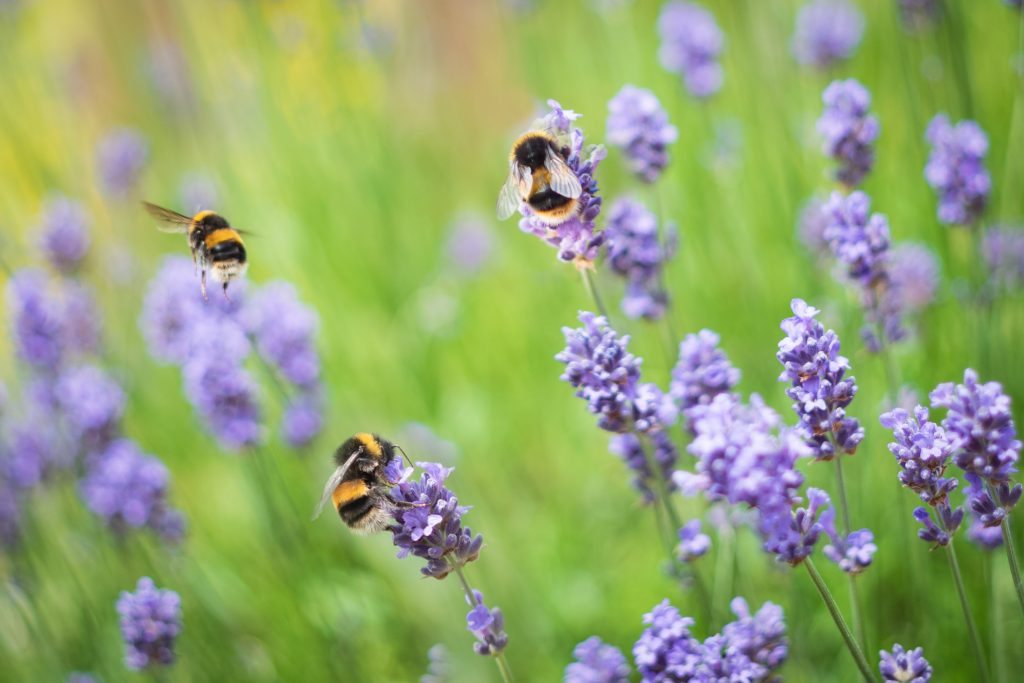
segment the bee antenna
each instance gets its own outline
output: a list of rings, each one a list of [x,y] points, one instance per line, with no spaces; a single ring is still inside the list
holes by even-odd
[[[402,455],[410,466],[414,466],[412,462],[402,447],[396,444],[395,443],[395,448],[397,448],[402,454]]]

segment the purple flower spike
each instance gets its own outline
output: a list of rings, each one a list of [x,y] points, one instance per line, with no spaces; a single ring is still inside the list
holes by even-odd
[[[314,391],[300,394],[292,399],[286,407],[282,420],[282,435],[285,442],[292,448],[302,448],[309,445],[321,432],[324,425],[323,400],[319,393]]]
[[[678,610],[666,599],[644,616],[643,623],[648,625],[633,648],[634,661],[643,681],[655,683],[692,680],[702,659],[703,647],[699,640],[692,636],[689,629],[694,623],[693,619],[681,616]]]
[[[828,241],[825,236],[825,232],[830,222],[830,215],[825,209],[827,203],[818,198],[812,198],[805,203],[801,210],[797,225],[798,235],[801,241],[811,254],[820,262],[831,254]]]
[[[609,442],[609,451],[620,458],[634,474],[633,485],[643,496],[645,503],[652,503],[655,499],[655,493],[651,486],[654,476],[651,470],[645,448],[649,450],[652,446],[643,444],[638,436],[632,433],[614,435]],[[658,466],[660,476],[668,481],[679,457],[673,442],[663,430],[651,435],[650,440],[654,447],[653,457]],[[675,486],[669,480],[669,491],[675,490]]]
[[[119,615],[122,635],[126,647],[125,664],[130,669],[141,670],[157,666],[167,666],[175,661],[175,642],[182,629],[180,596],[172,590],[158,589],[150,577],[142,577],[138,582],[135,593],[122,592],[116,606]]]
[[[629,318],[644,318],[650,320],[658,320],[664,315],[668,302],[668,296],[662,285],[661,276],[664,265],[674,254],[676,242],[674,233],[669,236],[664,245],[659,241],[657,219],[643,204],[633,199],[624,198],[618,200],[611,206],[605,235],[607,248],[607,262],[611,270],[627,280],[627,291],[622,303],[622,309]]]
[[[806,508],[799,508],[794,512],[763,520],[765,541],[765,550],[776,554],[777,560],[796,566],[812,553],[819,537],[825,530],[825,525],[818,519],[826,513],[825,505],[831,510],[830,499],[824,491],[814,488],[808,488],[807,493],[809,502]]]
[[[711,538],[701,532],[701,523],[699,519],[693,519],[677,531],[680,542],[677,548],[677,554],[682,561],[689,563],[706,554],[711,546]]]
[[[907,313],[915,313],[924,309],[934,301],[939,287],[939,266],[934,252],[929,248],[921,244],[909,242],[898,245],[891,250],[888,271],[893,294],[900,308]]]
[[[619,649],[603,642],[595,635],[576,645],[573,653],[576,661],[568,665],[565,671],[564,683],[628,683],[631,670],[625,657]]]
[[[692,434],[693,428],[691,415],[696,406],[709,404],[717,395],[730,392],[739,383],[741,372],[732,365],[724,351],[719,348],[720,337],[711,330],[704,329],[695,334],[688,334],[679,345],[679,359],[672,372],[670,394],[678,403]]]
[[[101,140],[97,149],[97,163],[98,171],[104,191],[112,197],[123,198],[133,190],[137,183],[148,157],[148,146],[144,138],[138,131],[128,128],[114,129]]]
[[[501,610],[496,607],[490,610],[484,603],[482,593],[477,590],[473,591],[475,602],[467,615],[467,628],[474,634],[478,642],[474,643],[474,649],[477,654],[484,656],[493,656],[502,652],[507,647],[509,636],[504,632],[503,617]]]
[[[862,573],[871,564],[877,548],[873,541],[873,533],[867,529],[852,531],[848,536],[844,537],[836,531],[831,514],[827,511],[822,517],[822,522],[831,540],[823,549],[824,554],[842,570],[848,574],[855,575]]]
[[[483,542],[482,534],[474,536],[469,528],[462,525],[461,518],[470,508],[459,505],[457,498],[443,484],[453,470],[436,463],[417,462],[423,472],[419,480],[400,483],[393,491],[396,500],[417,504],[417,506],[397,508],[393,513],[395,524],[389,527],[400,558],[411,554],[428,562],[420,571],[426,576],[442,579],[455,569],[477,559]]]
[[[800,299],[795,299],[790,303],[794,316],[783,320],[781,327],[787,336],[779,342],[777,357],[785,369],[778,379],[791,384],[785,394],[794,401],[793,408],[800,419],[799,425],[808,443],[816,451],[815,457],[820,460],[831,460],[836,454],[836,449],[852,455],[865,434],[857,419],[847,417],[845,410],[856,394],[857,388],[854,378],[845,376],[849,366],[848,359],[840,354],[840,341],[832,330],[827,330],[815,318],[819,311]]]
[[[761,677],[751,680],[775,680],[768,677],[770,673],[782,666],[788,655],[788,644],[785,634],[784,614],[781,607],[770,602],[765,602],[753,616],[745,599],[737,596],[729,606],[738,619],[724,626],[722,633],[730,648],[745,655],[751,662],[761,666],[765,670]]]
[[[987,136],[975,121],[966,120],[953,125],[946,114],[938,114],[931,121],[926,132],[926,137],[932,148],[925,170],[925,179],[939,196],[938,217],[941,222],[950,225],[970,226],[977,222],[987,205],[991,189],[991,179],[984,163],[989,144]]]
[[[895,644],[891,651],[880,651],[880,672],[885,683],[928,683],[931,679],[933,669],[923,655],[923,649],[919,647],[906,652],[901,645]]]
[[[934,506],[935,514],[940,524],[936,525],[929,511],[923,507],[919,507],[914,510],[913,515],[923,528],[918,530],[919,538],[936,546],[946,546],[961,524],[964,516],[964,511],[962,507],[953,508],[945,501]]]
[[[264,359],[279,371],[288,382],[303,387],[309,387],[315,384],[319,377],[320,371],[319,357],[314,346],[314,339],[319,319],[313,310],[299,301],[295,288],[290,283],[274,282],[261,287],[250,299],[244,312],[248,329],[255,337],[257,350]]]
[[[63,373],[58,379],[55,392],[59,406],[69,425],[73,438],[80,443],[86,453],[95,453],[106,447],[119,431],[125,403],[123,389],[99,367],[89,365],[70,369]]]
[[[858,9],[847,0],[813,0],[801,8],[798,12],[792,46],[795,57],[799,63],[825,69],[838,62],[849,58],[861,40],[864,28],[864,18]]]
[[[686,87],[694,97],[702,99],[714,94],[722,87],[723,73],[719,60],[724,47],[724,37],[712,14],[700,4],[674,0],[663,5],[658,21],[658,30],[661,40],[659,58],[663,67],[668,71],[682,76]]]
[[[858,185],[874,165],[874,144],[879,134],[879,123],[877,117],[869,114],[870,95],[865,87],[854,79],[833,81],[823,93],[824,112],[817,122],[817,128],[824,140],[824,152],[839,163],[836,173],[837,180],[849,187]]]
[[[52,369],[60,364],[64,353],[63,321],[55,301],[47,293],[48,281],[44,273],[34,269],[23,269],[14,274],[8,282],[6,288],[7,307],[13,319],[12,324],[14,343],[18,356],[24,361],[36,367]]]
[[[668,116],[655,95],[651,91],[626,84],[608,103],[609,115],[607,123],[607,142],[623,151],[630,171],[644,182],[651,183],[657,180],[668,163],[667,146],[675,142],[678,136],[677,128],[669,124]]]
[[[76,270],[86,255],[90,243],[87,214],[79,202],[58,196],[48,200],[44,207],[40,232],[40,247],[47,261],[61,273],[70,273]]]
[[[933,506],[947,501],[949,493],[958,486],[957,479],[943,477],[955,445],[941,426],[929,421],[928,409],[917,405],[912,416],[905,409],[895,409],[880,416],[880,421],[883,426],[892,430],[895,441],[890,443],[888,447],[895,457],[901,469],[899,480],[903,485],[917,493],[923,502]]]

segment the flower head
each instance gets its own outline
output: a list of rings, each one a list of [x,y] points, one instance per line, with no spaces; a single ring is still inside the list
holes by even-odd
[[[701,523],[699,519],[693,519],[678,530],[679,544],[677,548],[677,554],[682,561],[689,563],[707,553],[711,546],[711,538],[701,532]]]
[[[943,476],[955,446],[942,427],[929,421],[929,410],[917,405],[912,415],[902,408],[895,409],[881,415],[880,420],[883,426],[892,430],[895,441],[891,442],[888,447],[895,457],[901,469],[899,479],[902,484],[917,493],[923,502],[933,505],[946,501],[949,493],[958,486],[957,479]]]
[[[852,575],[860,574],[871,564],[877,548],[873,541],[873,533],[867,529],[862,529],[851,532],[845,537],[834,528],[834,512],[828,510],[822,517],[822,523],[831,541],[823,549],[824,554],[843,571]]]
[[[80,443],[86,453],[95,453],[104,448],[119,433],[125,402],[124,393],[119,384],[98,366],[87,365],[71,368],[61,374],[56,384],[55,395],[59,406],[67,422],[74,440]]]
[[[20,424],[12,425],[6,444],[0,444],[0,477],[16,489],[30,489],[40,484],[55,465],[64,464],[58,454],[58,445],[53,434],[47,425],[40,420],[30,418]]]
[[[702,660],[703,646],[689,631],[694,622],[692,618],[681,616],[678,610],[666,599],[655,607],[642,618],[647,627],[633,647],[634,662],[644,682],[665,683],[693,680]]]
[[[660,319],[664,314],[668,301],[668,296],[662,284],[661,275],[665,262],[673,256],[676,244],[674,234],[669,236],[664,245],[659,238],[656,217],[640,202],[627,198],[617,199],[610,209],[607,228],[604,233],[607,247],[607,262],[612,271],[627,280],[627,293],[621,305],[628,318]]]
[[[65,341],[62,315],[56,301],[47,293],[48,281],[43,272],[32,269],[23,269],[14,274],[6,284],[7,308],[13,318],[12,327],[15,347],[19,357],[28,364],[41,368],[54,368],[61,362],[65,349]]]
[[[171,665],[175,659],[175,642],[182,629],[180,598],[176,592],[166,589],[158,589],[150,577],[141,577],[134,592],[122,592],[116,606],[119,615],[122,635],[126,647],[125,664],[129,669],[140,670],[159,665]]]
[[[88,219],[84,209],[80,203],[58,195],[48,200],[44,207],[40,232],[39,243],[46,260],[59,271],[65,273],[72,272],[78,267],[88,251],[89,243]]]
[[[191,324],[203,317],[206,310],[195,282],[195,267],[186,257],[172,256],[165,259],[147,289],[139,322],[151,354],[160,361],[179,364],[187,360],[191,351]]]
[[[877,117],[869,114],[870,95],[865,87],[854,79],[833,81],[823,93],[824,110],[817,122],[817,128],[824,140],[824,152],[838,162],[839,166],[836,172],[836,178],[845,185],[851,187],[858,185],[871,169],[874,163],[874,144],[879,134],[879,123]]]
[[[835,63],[849,58],[861,40],[864,28],[864,18],[858,9],[847,0],[813,0],[801,8],[797,15],[795,32],[793,38],[792,49],[798,62],[822,69],[828,68]]]
[[[903,311],[910,313],[921,311],[934,301],[939,287],[939,266],[934,253],[930,248],[922,244],[911,242],[907,242],[898,245],[891,250],[887,269],[893,295]]]
[[[766,538],[764,546],[766,551],[775,553],[777,560],[795,566],[801,562],[812,553],[819,537],[826,529],[822,519],[828,520],[831,514],[826,518],[825,513],[831,509],[829,496],[822,490],[810,487],[807,492],[809,502],[806,508],[797,508],[795,512],[784,514],[762,520],[762,533]]]
[[[100,142],[97,148],[97,161],[98,173],[105,191],[111,196],[123,198],[131,192],[137,183],[148,157],[148,146],[144,138],[138,131],[128,128],[119,128],[108,133]]]
[[[939,196],[938,219],[945,224],[967,226],[975,223],[987,206],[991,189],[991,179],[984,163],[989,144],[987,136],[975,121],[965,120],[953,125],[946,114],[938,114],[931,121],[926,132],[926,137],[932,148],[925,170],[925,179]]]
[[[576,661],[568,665],[565,671],[564,683],[629,683],[630,669],[629,665],[621,651],[617,648],[604,642],[596,636],[592,636],[577,645],[573,653]]]
[[[279,371],[282,377],[290,383],[303,387],[309,387],[317,382],[320,372],[319,358],[313,342],[318,323],[316,312],[299,301],[295,288],[291,284],[283,282],[274,282],[263,286],[249,299],[243,314],[246,319],[246,326],[255,338],[257,350],[264,359]]]
[[[487,608],[484,603],[482,593],[474,589],[473,594],[475,600],[467,616],[467,627],[477,639],[473,649],[482,656],[491,656],[499,654],[508,646],[508,635],[504,632],[503,617],[500,608]]]
[[[932,668],[923,655],[923,649],[919,647],[906,652],[900,644],[895,644],[891,651],[880,650],[880,661],[879,668],[885,683],[928,683],[932,675]]]
[[[647,183],[656,181],[668,163],[667,146],[675,142],[678,136],[677,128],[669,124],[668,116],[655,95],[649,90],[626,84],[608,103],[609,112],[606,137],[608,143],[622,150],[632,173]]]
[[[388,528],[392,532],[394,544],[399,548],[399,558],[411,554],[426,560],[427,564],[420,571],[426,576],[443,579],[454,569],[478,558],[483,541],[482,534],[473,535],[471,529],[463,526],[461,518],[470,508],[459,505],[456,497],[445,485],[445,481],[453,470],[436,463],[418,462],[417,466],[424,470],[419,480],[402,482],[392,492],[397,501],[416,503],[416,507],[398,507],[393,512],[395,523]]]
[[[716,93],[722,86],[723,74],[719,59],[724,47],[724,37],[712,14],[700,4],[679,0],[672,0],[663,6],[658,19],[658,31],[661,41],[658,55],[662,65],[667,71],[681,75],[687,88],[694,97],[706,98]]]
[[[730,392],[739,383],[741,372],[732,365],[724,351],[719,348],[720,336],[711,330],[703,329],[695,334],[688,334],[680,344],[678,361],[672,371],[670,394],[678,403],[683,414],[686,418],[692,433],[691,415],[696,406],[709,404],[717,395]]]

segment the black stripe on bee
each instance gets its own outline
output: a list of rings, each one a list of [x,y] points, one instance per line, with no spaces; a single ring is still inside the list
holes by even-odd
[[[575,200],[559,194],[550,189],[546,189],[532,195],[528,200],[528,203],[531,208],[541,211],[548,211],[563,206]]]
[[[234,240],[229,240],[218,243],[208,250],[210,260],[215,263],[219,262],[236,260],[242,262],[246,260],[246,252],[242,243]]]

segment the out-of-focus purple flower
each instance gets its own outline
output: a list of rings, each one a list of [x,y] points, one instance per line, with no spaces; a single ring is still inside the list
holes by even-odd
[[[194,94],[186,55],[179,43],[166,38],[150,44],[147,69],[151,82],[164,101],[165,105],[182,112],[186,111],[194,105]]]
[[[94,454],[105,447],[118,434],[125,403],[124,393],[119,384],[100,368],[91,364],[68,369],[58,378],[55,393],[56,399],[69,428],[71,437],[80,444],[85,453]]]
[[[81,203],[58,195],[48,200],[44,207],[40,229],[39,244],[45,258],[54,268],[63,273],[73,272],[85,257],[90,243],[87,215]]]
[[[7,480],[5,476],[0,476],[0,548],[11,549],[17,545],[21,536],[21,500],[20,493]]]
[[[65,683],[102,683],[102,679],[100,679],[93,674],[75,671],[68,674],[67,678],[65,679]]]
[[[862,529],[851,532],[845,537],[836,530],[834,523],[834,511],[830,509],[821,515],[820,521],[829,537],[831,542],[823,548],[823,553],[843,571],[848,574],[854,575],[862,573],[871,564],[877,548],[873,541],[873,533],[867,529]]]
[[[456,496],[443,484],[453,470],[436,463],[418,462],[417,466],[424,470],[419,480],[403,482],[392,491],[396,500],[419,504],[415,507],[401,507],[392,511],[395,523],[389,527],[400,558],[411,554],[426,560],[427,564],[420,569],[424,575],[442,579],[455,569],[478,558],[483,540],[482,534],[473,535],[470,528],[463,526],[461,518],[470,508],[459,505]]]
[[[656,683],[693,680],[702,660],[703,650],[702,644],[689,631],[694,622],[692,618],[681,616],[678,610],[666,599],[655,607],[643,617],[643,623],[648,625],[634,646],[633,651],[635,665],[644,682]]]
[[[933,251],[925,245],[912,242],[906,242],[898,245],[891,250],[887,269],[891,286],[891,292],[898,302],[900,308],[909,313],[921,311],[934,301],[939,285],[939,266]]]
[[[817,198],[812,198],[805,203],[801,210],[797,226],[799,238],[807,249],[820,261],[831,255],[828,239],[824,235],[830,221],[830,216],[826,209],[826,202]]]
[[[895,644],[891,651],[880,650],[880,662],[879,667],[884,683],[928,683],[931,679],[933,669],[923,655],[923,651],[920,647],[907,651],[899,644]]]
[[[836,178],[844,185],[851,187],[858,185],[874,165],[874,144],[880,132],[878,118],[868,113],[871,101],[869,92],[859,81],[852,79],[832,81],[823,94],[824,111],[817,122],[817,130],[824,140],[824,152],[837,162]]]
[[[995,226],[985,231],[983,239],[983,252],[990,271],[990,280],[1009,288],[1018,288],[1024,285],[1024,230],[1007,226]]]
[[[719,59],[724,47],[724,37],[712,14],[700,4],[679,0],[672,0],[662,7],[658,21],[658,32],[661,40],[659,58],[663,67],[668,71],[682,76],[686,87],[695,98],[706,98],[716,93],[722,86],[723,74]]]
[[[926,180],[939,196],[938,218],[944,224],[967,226],[975,224],[987,206],[991,189],[991,178],[984,164],[989,144],[987,136],[975,121],[965,120],[953,125],[946,114],[938,114],[930,122],[926,132],[926,138],[932,147],[925,171]]]
[[[582,189],[576,212],[555,227],[537,219],[524,201],[519,208],[523,216],[518,226],[521,230],[539,237],[558,249],[558,258],[563,261],[574,262],[581,267],[587,267],[595,258],[604,239],[603,232],[596,232],[595,222],[601,211],[602,198],[597,195],[599,188],[594,174],[598,165],[606,157],[606,150],[601,144],[584,150],[585,137],[582,130],[571,124],[579,115],[570,110],[564,110],[556,100],[547,100],[551,111],[537,124],[561,140],[568,140],[568,144],[563,144],[562,151],[570,168],[579,180]]]
[[[711,538],[701,532],[701,523],[699,519],[693,519],[678,530],[679,542],[676,553],[683,562],[691,562],[707,553],[711,546]]]
[[[788,655],[788,642],[785,636],[785,625],[782,607],[766,601],[753,616],[745,599],[737,596],[730,604],[731,609],[738,619],[723,626],[722,633],[730,649],[743,654],[751,661],[761,666],[766,670],[758,680],[772,680],[768,676],[783,665]]]
[[[865,193],[858,191],[846,196],[834,191],[826,207],[829,218],[825,236],[836,259],[846,267],[848,278],[859,286],[866,322],[880,326],[884,335],[884,339],[877,339],[873,330],[868,325],[863,333],[868,342],[869,350],[878,351],[883,343],[899,341],[905,336],[898,297],[893,293],[889,270],[890,242],[888,219],[883,215],[876,213],[870,214],[870,199]]]
[[[76,281],[67,280],[60,283],[60,303],[62,310],[62,319],[64,343],[68,351],[79,354],[95,354],[100,348],[100,340],[102,317],[90,288]]]
[[[299,300],[295,289],[290,283],[274,282],[263,286],[250,299],[245,311],[247,328],[255,337],[257,350],[264,359],[278,370],[287,381],[301,387],[309,387],[315,384],[320,375],[320,362],[314,343],[314,338],[318,323],[318,314]]]
[[[128,195],[135,187],[148,158],[148,146],[144,137],[136,130],[129,128],[119,128],[111,131],[99,142],[97,149],[97,169],[104,191],[111,196],[122,198]]]
[[[449,683],[451,674],[448,659],[448,654],[446,648],[441,644],[436,644],[429,649],[427,653],[428,657],[428,664],[426,673],[420,677],[419,683]]]
[[[119,615],[122,635],[126,648],[125,665],[132,670],[141,670],[157,666],[167,666],[175,661],[175,642],[182,629],[181,602],[178,593],[168,589],[158,589],[150,577],[141,577],[134,592],[123,591],[115,606]]]
[[[791,383],[785,394],[794,401],[793,408],[800,420],[799,425],[807,442],[815,451],[815,457],[820,460],[830,460],[837,455],[836,449],[852,455],[865,434],[856,418],[847,417],[846,410],[857,391],[855,378],[845,376],[850,367],[847,357],[840,355],[840,342],[833,330],[826,330],[815,317],[820,311],[798,298],[790,303],[794,316],[783,320],[781,327],[787,336],[778,343],[777,359],[785,367],[778,380]]]
[[[565,670],[564,683],[628,683],[631,670],[625,657],[619,649],[602,641],[599,637],[593,636],[576,645],[573,653],[576,661],[568,665]]]
[[[190,326],[203,315],[202,299],[195,282],[195,267],[187,258],[175,256],[165,258],[160,268],[147,289],[139,322],[151,354],[160,361],[179,364],[186,361],[191,349]]]
[[[478,639],[473,648],[477,654],[484,656],[493,656],[502,652],[507,646],[509,638],[504,629],[502,611],[498,608],[487,608],[484,603],[482,593],[474,589],[473,594],[475,602],[471,603],[471,608],[467,616],[467,628]]]
[[[731,392],[740,380],[741,374],[731,363],[724,351],[719,348],[719,335],[709,329],[703,329],[695,334],[688,334],[680,344],[678,361],[672,371],[672,377],[669,394],[677,401],[692,434],[693,430],[691,414],[695,406],[709,404],[717,395]]]
[[[120,534],[144,527],[150,528],[168,541],[178,540],[184,530],[184,521],[180,512],[170,507],[167,498],[170,477],[167,469],[158,458],[143,454],[135,443],[125,438],[114,442],[96,458],[88,474],[81,482],[81,492],[88,508],[103,519],[111,529]]]
[[[974,518],[967,532],[967,536],[970,541],[987,550],[995,550],[1003,545],[1003,539],[1001,527],[986,526],[979,518]]]
[[[899,0],[900,17],[904,27],[912,31],[921,30],[935,23],[941,14],[941,8],[938,0]]]
[[[856,6],[846,0],[813,0],[802,7],[797,14],[795,31],[792,44],[793,53],[799,63],[825,69],[842,60],[848,59],[861,41],[864,28],[864,18]]]
[[[620,458],[634,474],[632,483],[636,489],[642,493],[645,502],[652,503],[656,497],[652,484],[654,477],[645,449],[654,448],[652,456],[659,469],[658,475],[668,480],[678,459],[678,453],[672,441],[663,430],[651,435],[649,444],[645,446],[637,435],[633,433],[616,434],[609,442],[609,451]],[[674,485],[669,483],[670,490],[674,490]]]
[[[13,319],[12,324],[14,342],[19,357],[30,365],[51,370],[60,365],[64,350],[63,328],[61,312],[47,293],[48,281],[44,273],[34,269],[24,269],[17,272],[8,282],[6,288],[7,307]]]
[[[322,430],[324,424],[323,401],[318,392],[304,392],[292,398],[286,407],[282,419],[282,435],[285,442],[293,448],[301,448],[310,444]]]
[[[16,489],[30,489],[40,484],[59,460],[53,427],[31,420],[12,425],[5,449],[0,445],[0,476]]]
[[[450,269],[467,278],[477,275],[491,260],[494,249],[494,235],[489,223],[477,214],[465,214],[458,217],[452,224],[449,230],[445,248],[446,262]]]
[[[201,210],[214,208],[218,203],[219,197],[216,184],[212,178],[205,174],[197,172],[189,172],[182,176],[179,186],[178,194],[181,204],[186,211],[196,213]]]
[[[631,198],[619,198],[610,208],[607,228],[604,233],[607,247],[607,261],[611,270],[627,280],[627,291],[622,303],[622,309],[629,318],[659,319],[664,315],[668,302],[668,296],[662,284],[661,275],[664,265],[674,254],[677,242],[674,232],[667,236],[664,244],[659,240],[657,218],[641,203]]]
[[[667,146],[677,141],[678,132],[675,126],[669,124],[668,115],[652,91],[627,84],[609,101],[606,139],[609,144],[621,149],[625,156],[629,170],[644,182],[651,183],[657,180],[669,162]]]
[[[791,514],[780,515],[763,521],[768,526],[763,532],[766,538],[765,549],[776,554],[777,560],[795,566],[800,563],[812,553],[819,537],[826,529],[819,518],[826,512],[826,505],[831,509],[829,496],[822,490],[811,487],[807,489],[808,506],[798,508]]]

